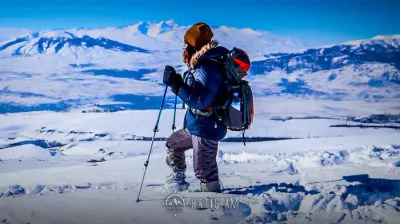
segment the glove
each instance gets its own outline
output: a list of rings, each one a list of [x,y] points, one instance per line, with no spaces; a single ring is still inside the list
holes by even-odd
[[[182,77],[178,74],[176,72],[174,68],[170,66],[165,66],[165,67],[163,79],[163,83],[167,85],[168,86],[170,86],[173,93],[176,94],[178,93],[180,89],[183,85],[184,84],[183,81]]]

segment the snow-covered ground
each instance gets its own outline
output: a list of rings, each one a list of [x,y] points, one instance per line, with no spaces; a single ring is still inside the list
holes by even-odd
[[[278,120],[275,114],[261,114],[256,116],[255,124],[247,133],[248,137],[289,137],[297,139],[276,141],[248,142],[246,147],[240,142],[221,142],[218,155],[220,178],[225,190],[220,194],[198,192],[199,184],[193,173],[191,150],[187,154],[187,180],[191,185],[189,191],[179,193],[188,204],[184,209],[172,211],[165,205],[166,199],[171,193],[162,188],[168,169],[165,160],[166,150],[164,141],[156,141],[145,180],[140,203],[135,203],[137,196],[145,162],[151,142],[138,139],[151,136],[157,112],[152,110],[132,111],[123,111],[112,113],[81,113],[77,110],[66,113],[46,112],[19,113],[0,115],[0,216],[2,223],[268,223],[277,222],[300,223],[396,223],[400,217],[400,150],[400,131],[393,129],[374,129],[334,128],[328,126],[347,123],[340,118]],[[167,137],[171,132],[172,110],[163,110],[158,137]],[[177,126],[182,125],[183,110],[178,110]],[[298,114],[288,112],[287,116],[304,117]],[[229,137],[240,136],[231,131]]]

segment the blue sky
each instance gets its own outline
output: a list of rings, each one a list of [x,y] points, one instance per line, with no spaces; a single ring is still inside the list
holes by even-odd
[[[64,0],[0,0],[0,27],[11,27],[26,28],[36,30],[43,29],[89,27],[122,26],[135,23],[139,21],[157,21],[173,19],[180,25],[189,25],[199,21],[204,21],[212,25],[224,25],[241,28],[249,27],[255,29],[266,30],[276,34],[303,39],[309,41],[330,44],[356,39],[369,38],[378,35],[400,34],[400,27],[398,23],[400,12],[400,0],[265,0],[188,0],[184,1],[160,0]]]

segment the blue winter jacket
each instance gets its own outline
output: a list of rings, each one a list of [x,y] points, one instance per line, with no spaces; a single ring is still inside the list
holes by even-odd
[[[205,117],[200,115],[196,115],[191,112],[190,108],[204,111],[215,99],[220,94],[218,90],[223,81],[221,71],[220,65],[209,59],[216,59],[220,57],[228,51],[225,47],[214,47],[208,50],[202,55],[197,55],[198,58],[197,63],[191,65],[184,75],[185,79],[184,78],[185,83],[178,92],[178,96],[189,108],[186,113],[185,118],[186,127],[191,134],[204,138],[219,141],[226,137],[227,129],[222,122],[212,117]]]

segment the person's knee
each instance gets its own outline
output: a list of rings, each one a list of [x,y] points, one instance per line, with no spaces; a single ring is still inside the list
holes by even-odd
[[[172,136],[168,138],[166,144],[166,148],[167,146],[168,150],[173,150],[177,149],[177,141],[174,140]]]
[[[172,135],[167,139],[166,146],[169,150],[171,150],[175,151],[180,150],[181,146],[181,142],[185,140],[183,139],[177,138],[176,133]]]
[[[191,134],[188,132],[184,130],[179,130],[171,135],[167,140],[166,145],[167,148],[176,151],[180,151],[182,152],[193,147],[191,138],[192,138]]]

